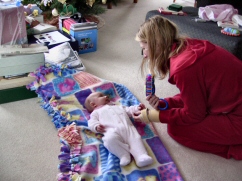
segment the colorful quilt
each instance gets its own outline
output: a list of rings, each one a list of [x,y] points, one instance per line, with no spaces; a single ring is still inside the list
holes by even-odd
[[[135,96],[123,85],[102,79],[86,72],[76,72],[73,70],[65,68],[63,69],[56,67],[41,67],[29,75],[36,77],[36,80],[26,87],[36,92],[41,100],[42,106],[52,118],[52,121],[57,129],[61,145],[59,157],[60,162],[58,167],[60,172],[57,176],[57,181],[147,181],[181,181],[183,180],[175,164],[161,141],[155,132],[152,125],[132,121],[142,138],[149,155],[155,160],[152,165],[141,168],[137,167],[133,160],[129,165],[122,167],[119,164],[119,159],[108,151],[103,145],[102,138],[102,134],[93,133],[88,129],[87,124],[89,118],[89,114],[83,106],[86,97],[92,92],[99,91],[109,95],[112,101],[125,106],[137,105],[139,102]]]

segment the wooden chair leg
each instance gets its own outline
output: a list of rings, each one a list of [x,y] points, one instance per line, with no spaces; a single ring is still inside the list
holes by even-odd
[[[107,9],[112,9],[112,2],[108,2],[107,5]]]
[[[197,1],[195,0],[194,5],[195,8],[197,8]]]

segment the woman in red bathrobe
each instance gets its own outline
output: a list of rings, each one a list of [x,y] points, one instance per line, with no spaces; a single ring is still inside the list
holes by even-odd
[[[142,49],[144,58],[141,67],[143,72],[147,63],[152,75],[164,79],[169,72],[169,82],[176,85],[180,89],[180,94],[165,99],[168,103],[168,109],[164,110],[159,110],[159,106],[164,106],[164,101],[160,100],[155,94],[147,96],[148,103],[155,109],[149,110],[143,110],[140,118],[144,122],[155,121],[168,124],[168,134],[176,141],[188,147],[199,151],[211,153],[227,158],[233,158],[238,160],[242,160],[242,61],[237,58],[232,54],[222,48],[204,40],[192,39],[179,35],[176,25],[167,19],[161,16],[154,16],[142,24],[136,36],[136,40],[139,42]]]

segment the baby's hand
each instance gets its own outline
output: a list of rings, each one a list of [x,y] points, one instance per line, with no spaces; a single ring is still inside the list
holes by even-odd
[[[138,109],[139,110],[135,112],[132,116],[135,121],[138,121],[140,118],[141,110],[145,109],[146,108],[144,104],[140,103],[142,104],[139,104]]]
[[[131,117],[133,117],[134,121],[138,122],[142,122],[141,119],[141,114],[135,114]]]
[[[100,133],[104,133],[106,131],[104,126],[100,124],[100,126],[99,124],[96,128],[96,131]]]
[[[140,105],[139,103],[138,110],[142,110],[146,108],[144,104],[141,103]]]

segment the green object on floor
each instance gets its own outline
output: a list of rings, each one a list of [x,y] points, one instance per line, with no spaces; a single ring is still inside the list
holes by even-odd
[[[20,86],[22,87],[18,87],[6,89],[0,90],[0,104],[5,103],[16,101],[32,98],[38,97],[37,96],[37,94],[33,91],[28,90],[25,86]]]

